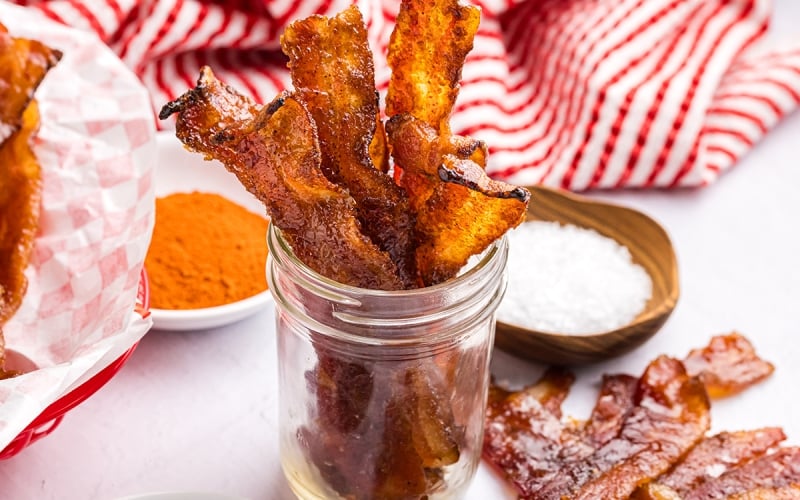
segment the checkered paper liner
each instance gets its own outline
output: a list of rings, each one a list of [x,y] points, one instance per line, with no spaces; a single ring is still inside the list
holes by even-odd
[[[30,283],[21,307],[4,328],[6,347],[31,359],[40,369],[0,382],[0,450],[5,447],[50,404],[96,374],[136,344],[151,326],[151,320],[134,311],[141,271],[154,224],[153,170],[155,163],[155,127],[148,94],[135,75],[94,35],[64,27],[31,10],[0,3],[0,20],[14,36],[37,39],[65,53],[36,92],[41,114],[41,127],[33,148],[43,168],[44,187],[40,228],[26,275]]]

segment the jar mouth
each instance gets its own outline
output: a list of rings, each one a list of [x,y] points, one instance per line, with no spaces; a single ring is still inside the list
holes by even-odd
[[[458,276],[441,284],[416,289],[387,291],[362,288],[343,284],[325,277],[305,265],[294,253],[275,226],[271,224],[268,234],[269,255],[266,272],[270,290],[281,313],[314,332],[318,342],[321,337],[347,341],[353,344],[400,347],[405,346],[417,350],[422,346],[443,344],[456,338],[493,316],[505,291],[506,281],[505,267],[508,250],[506,239],[501,237],[482,253],[473,257]]]
[[[440,293],[461,283],[476,279],[480,275],[487,272],[487,268],[496,254],[506,249],[507,245],[506,235],[495,241],[482,253],[472,257],[457,276],[439,284],[419,288],[396,290],[382,290],[363,288],[341,283],[326,277],[313,270],[295,255],[292,249],[281,235],[280,229],[271,223],[268,228],[267,241],[270,257],[275,259],[281,264],[284,259],[289,261],[303,276],[310,285],[320,285],[331,291],[333,295],[339,295],[337,302],[358,304],[347,297],[355,296],[368,296],[390,300],[396,297],[409,297]]]

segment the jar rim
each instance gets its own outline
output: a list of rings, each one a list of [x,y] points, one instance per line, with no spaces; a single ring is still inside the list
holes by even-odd
[[[396,349],[408,348],[418,354],[423,349],[444,345],[468,331],[494,313],[505,291],[506,281],[505,265],[508,245],[505,237],[495,241],[472,261],[459,276],[440,284],[415,289],[391,291],[368,289],[343,284],[325,277],[305,265],[293,252],[289,244],[281,237],[280,230],[271,225],[268,232],[269,256],[267,266],[267,279],[277,307],[294,320],[319,336],[348,342],[353,345],[389,347]]]
[[[491,243],[489,247],[477,256],[479,260],[471,266],[470,263],[476,256],[472,257],[460,274],[455,277],[441,283],[434,285],[410,289],[388,290],[371,289],[345,284],[329,278],[312,269],[296,256],[291,247],[282,236],[281,230],[271,223],[268,228],[267,241],[269,256],[279,261],[285,256],[306,278],[315,283],[323,285],[327,288],[338,290],[347,295],[356,294],[382,298],[422,296],[440,291],[455,286],[459,283],[469,281],[486,269],[495,255],[507,246],[507,239],[505,235]],[[282,252],[275,252],[277,244]]]

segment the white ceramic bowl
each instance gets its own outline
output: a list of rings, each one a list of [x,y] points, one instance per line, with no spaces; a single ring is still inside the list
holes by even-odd
[[[157,198],[173,193],[199,191],[219,194],[261,216],[265,213],[263,204],[247,191],[232,173],[228,172],[223,165],[215,161],[206,161],[201,154],[188,152],[171,131],[157,134],[158,153],[157,164],[155,171],[155,191]],[[151,308],[154,330],[202,330],[226,325],[243,319],[271,306],[272,298],[269,290],[243,300],[221,306],[187,310],[170,310]]]

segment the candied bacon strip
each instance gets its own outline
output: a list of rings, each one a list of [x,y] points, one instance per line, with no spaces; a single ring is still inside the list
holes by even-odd
[[[761,488],[780,488],[794,484],[800,483],[800,447],[780,448],[773,453],[732,469],[718,477],[709,480],[684,495],[684,500],[699,500],[727,498]]]
[[[729,500],[797,500],[800,496],[800,484],[791,484],[793,485],[775,488],[758,488],[747,492],[741,493],[728,497]]]
[[[22,116],[33,97],[35,91],[47,73],[62,57],[62,53],[38,41],[12,37],[5,26],[0,22],[0,145],[22,126]]]
[[[411,208],[415,213],[423,210],[425,202],[431,195],[435,187],[441,182],[438,176],[438,168],[445,153],[437,131],[431,126],[409,114],[398,114],[389,118],[386,124],[386,130],[391,148],[391,155],[394,160],[396,181],[408,194]]]
[[[582,429],[583,439],[595,448],[602,446],[617,435],[626,417],[635,405],[635,397],[638,381],[635,377],[625,374],[603,375],[600,393],[589,419]]]
[[[411,209],[416,212],[416,234],[418,243],[415,256],[417,269],[425,285],[437,284],[455,276],[471,256],[480,253],[509,229],[515,227],[524,220],[530,195],[525,189],[490,179],[481,166],[470,159],[473,155],[480,160],[483,151],[480,142],[461,138],[440,137],[433,127],[409,115],[396,115],[387,122],[387,130],[396,167],[400,165],[399,183],[409,194]]]
[[[346,191],[326,179],[319,168],[319,153],[313,133],[314,128],[310,116],[299,101],[288,96],[263,127],[244,138],[237,147],[238,158],[246,165],[243,184],[253,186],[253,192],[266,206],[272,222],[282,231],[296,256],[311,268],[323,275],[338,282],[371,289],[395,290],[403,287],[394,264],[386,253],[378,249],[362,232],[357,220],[355,204]]]
[[[375,120],[376,124],[375,133],[369,147],[369,154],[373,165],[382,173],[387,174],[390,168],[389,160],[388,139],[383,122],[380,118],[380,116],[376,116]]]
[[[571,387],[575,380],[574,374],[562,368],[556,367],[548,367],[537,382],[518,391],[508,391],[496,385],[492,384],[490,388],[488,411],[501,410],[503,405],[510,406],[524,405],[524,400],[530,398],[537,400],[544,408],[557,418],[561,418],[561,405],[568,395]]]
[[[785,439],[785,435],[780,428],[771,427],[756,430],[733,432],[723,432],[704,439],[698,444],[677,464],[667,473],[657,479],[658,483],[671,488],[682,495],[728,470],[762,455]]]
[[[241,94],[230,86],[218,80],[209,66],[202,66],[196,85],[173,101],[166,103],[159,112],[159,117],[162,121],[174,114],[178,114],[176,122],[176,135],[187,148],[205,155],[206,160],[217,159],[230,168],[237,168],[236,146],[240,140],[256,126],[256,118],[263,108],[248,97]]]
[[[455,135],[440,136],[435,128],[409,114],[398,114],[391,117],[386,124],[386,131],[391,148],[391,154],[395,163],[395,179],[409,195],[411,207],[415,212],[422,210],[425,202],[431,195],[436,186],[442,182],[439,171],[444,156],[449,154],[464,160],[471,160],[483,169],[486,164],[488,152],[485,142],[473,138]]]
[[[390,290],[403,288],[395,266],[389,257],[362,234],[353,200],[343,189],[329,181],[321,172],[319,146],[312,118],[301,102],[284,93],[268,106],[253,114],[258,108],[229,87],[218,82],[209,68],[203,68],[197,87],[162,108],[160,116],[164,118],[178,112],[176,131],[185,145],[223,163],[251,193],[264,203],[272,222],[278,227],[298,258],[320,274],[342,283],[368,288]]]
[[[737,393],[759,382],[773,373],[775,367],[770,363],[758,357],[751,343],[743,336],[736,332],[725,335],[714,336],[706,347],[692,350],[684,360],[687,370],[690,374],[699,376],[705,385],[710,397],[715,398],[726,397]]]
[[[508,479],[517,488],[522,498],[537,498],[533,494],[546,483],[549,478],[556,474],[566,462],[590,455],[593,450],[583,442],[578,434],[560,420],[561,406],[574,380],[574,375],[564,370],[550,367],[536,383],[520,391],[510,392],[493,384],[490,388],[484,437],[483,454],[487,461]]]
[[[418,271],[426,285],[441,283],[454,276],[464,267],[470,257],[480,253],[510,229],[524,221],[530,194],[527,190],[498,181],[490,180],[479,166],[470,160],[463,160],[451,155],[445,155],[440,170],[443,182],[435,187],[423,210],[417,214],[417,236],[416,263]]]
[[[396,114],[408,113],[427,123],[444,136],[449,135],[449,119],[458,93],[462,67],[468,52],[472,49],[474,37],[480,21],[480,10],[476,7],[462,4],[457,0],[402,0],[389,43],[387,61],[392,71],[386,98],[386,114],[390,117]]]
[[[649,483],[638,488],[634,494],[630,498],[630,500],[683,500],[683,498],[674,490],[664,485],[656,483]]]
[[[317,128],[322,156],[322,171],[330,181],[345,188],[355,201],[362,230],[383,250],[388,252],[397,266],[406,288],[417,286],[413,255],[413,215],[409,209],[407,195],[392,179],[373,164],[370,149],[373,144],[379,112],[372,56],[368,43],[366,29],[360,12],[355,4],[333,17],[313,16],[290,23],[281,38],[282,49],[289,59],[289,67],[298,99],[302,100],[311,113]]]
[[[688,375],[681,361],[661,355],[649,365],[639,381],[636,397],[636,405],[625,419],[618,435],[585,459],[568,464],[531,498],[552,499],[564,498],[594,500],[601,498],[616,499],[628,498],[637,487],[664,472],[702,438],[710,423],[709,404],[705,389],[698,380]]]
[[[27,267],[39,224],[42,183],[41,167],[37,160],[31,147],[31,141],[39,126],[39,113],[36,101],[32,101],[23,112],[21,128],[0,146],[0,329],[18,309],[26,292],[28,283],[24,273]],[[0,342],[0,358],[4,351]]]

